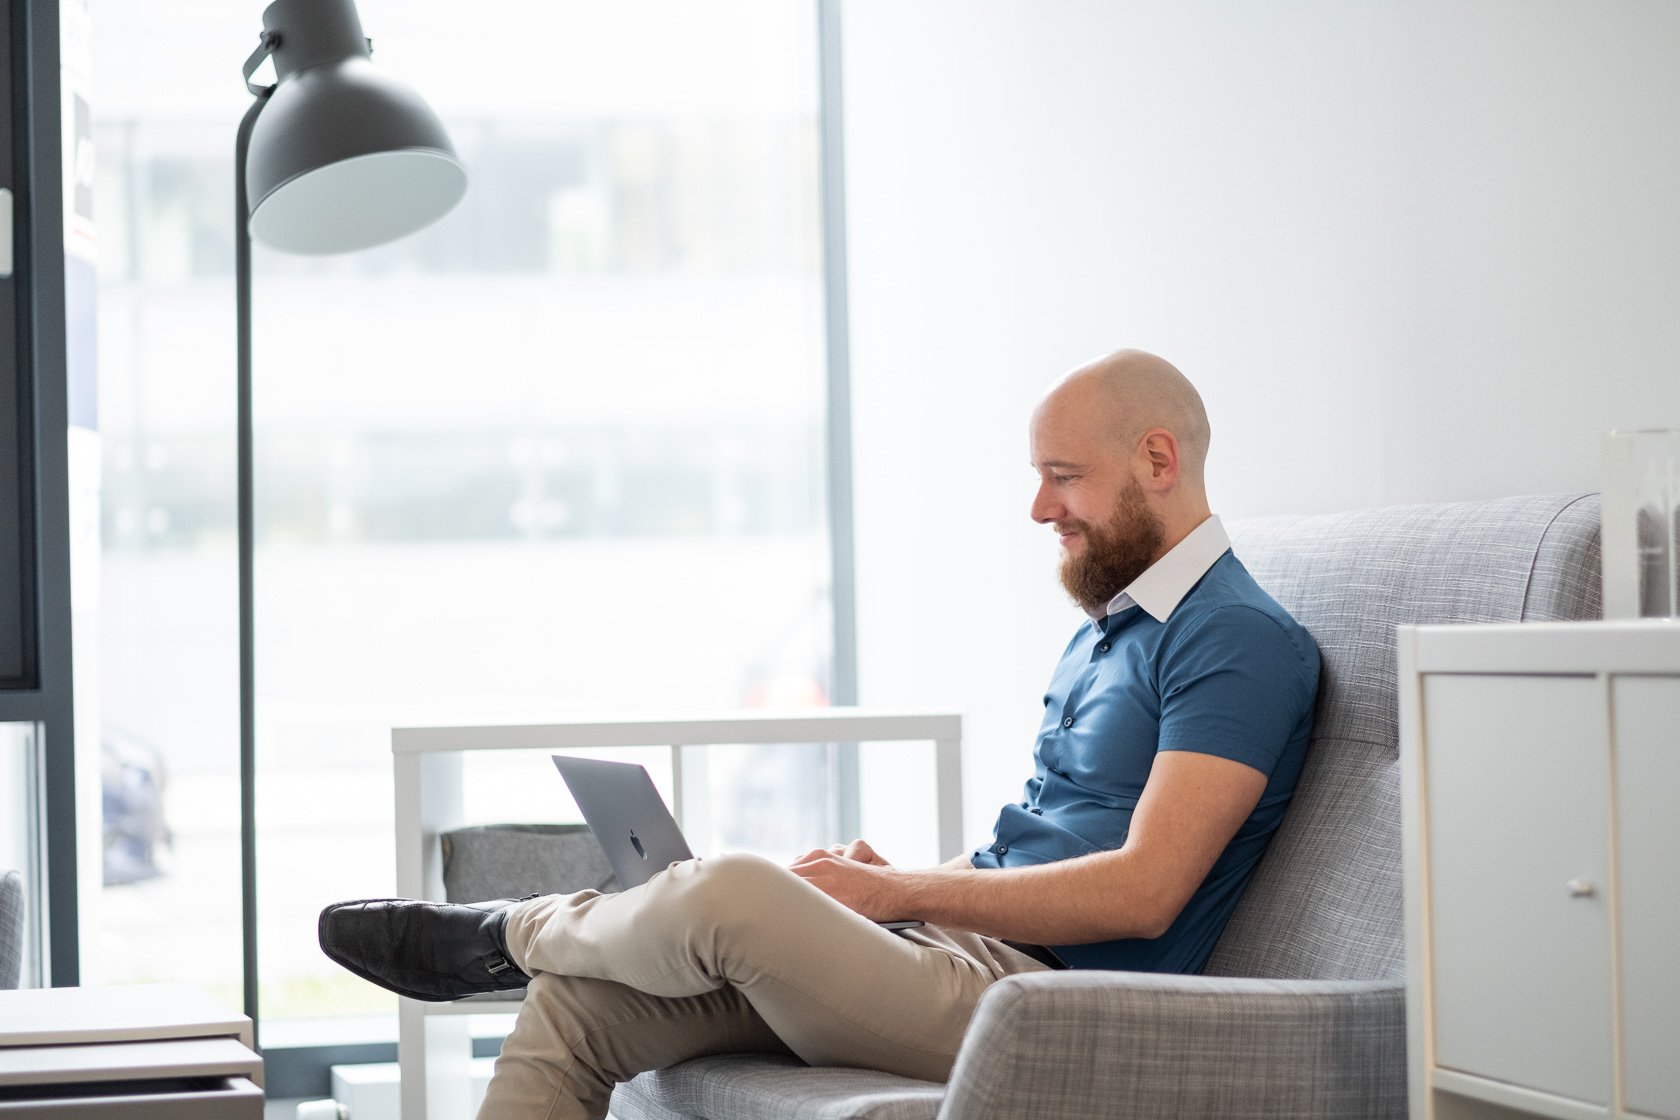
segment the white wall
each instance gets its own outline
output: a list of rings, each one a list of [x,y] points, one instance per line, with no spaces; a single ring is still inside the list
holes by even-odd
[[[1214,428],[1209,496],[1226,517],[1597,488],[1599,433],[1615,427],[1680,425],[1680,6],[1665,0],[1314,0],[1122,2],[1118,0],[855,0],[844,7],[861,687],[865,704],[945,704],[967,713],[969,831],[984,835],[1001,800],[1017,795],[1050,666],[1079,618],[1053,585],[1054,545],[1025,515],[1032,485],[1023,426],[1033,399],[1061,370],[1120,345],[1144,346],[1174,360],[1204,391]]]

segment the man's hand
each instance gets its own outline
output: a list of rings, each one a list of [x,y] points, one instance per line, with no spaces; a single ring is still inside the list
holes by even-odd
[[[865,840],[857,839],[845,845],[835,844],[824,850],[815,850],[795,862],[802,862],[825,852],[841,858],[883,867],[891,865],[877,853]]]
[[[855,840],[846,845],[836,845],[806,853],[791,865],[792,871],[855,912],[874,920],[890,920],[911,917],[894,909],[900,905],[894,887],[898,873],[863,840]]]
[[[904,870],[888,866],[863,841],[809,853],[791,866],[793,871],[847,907],[873,920],[919,919],[933,924],[1039,944],[1068,945],[1132,937],[1158,938],[1169,927],[1259,799],[1268,780],[1262,772],[1230,759],[1180,750],[1159,753],[1137,806],[1125,844],[1121,848],[1044,864],[976,871],[963,858],[930,870]]]

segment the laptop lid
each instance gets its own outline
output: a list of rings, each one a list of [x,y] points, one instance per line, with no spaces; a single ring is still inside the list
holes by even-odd
[[[684,836],[643,766],[556,755],[551,757],[608,860],[622,890],[640,885],[673,863],[693,858]]]

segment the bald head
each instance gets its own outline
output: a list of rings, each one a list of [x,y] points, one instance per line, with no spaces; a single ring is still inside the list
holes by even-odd
[[[1076,418],[1092,437],[1112,442],[1121,453],[1129,453],[1145,433],[1159,427],[1176,437],[1181,471],[1200,488],[1210,439],[1210,428],[1201,398],[1194,386],[1176,367],[1158,356],[1139,350],[1124,348],[1070,372],[1052,386],[1033,417],[1035,425],[1050,412],[1063,412],[1067,419]]]
[[[1210,431],[1202,400],[1194,387],[1171,363],[1142,351],[1123,349],[1073,371],[1055,383],[1035,410],[1030,429],[1032,462],[1041,479],[1031,511],[1034,520],[1054,526],[1064,547],[1064,581],[1089,569],[1091,588],[1125,587],[1124,575],[1135,574],[1172,547],[1210,515],[1203,479]],[[1089,607],[1090,587],[1078,580],[1074,597]]]

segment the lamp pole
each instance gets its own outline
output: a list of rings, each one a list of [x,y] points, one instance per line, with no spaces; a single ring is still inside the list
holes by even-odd
[[[368,248],[421,229],[451,209],[466,191],[466,174],[439,119],[413,91],[370,66],[371,51],[352,0],[273,0],[264,11],[260,44],[244,64],[244,79],[254,100],[240,123],[236,143],[236,404],[240,718],[241,854],[244,1012],[258,1028],[254,542],[252,319],[252,227],[270,245],[295,253],[322,254]],[[274,57],[275,84],[261,87],[250,79],[269,56]]]
[[[252,88],[256,97],[241,122],[236,139],[235,189],[236,219],[236,337],[237,359],[236,392],[238,604],[240,719],[240,789],[243,1010],[258,1029],[255,789],[254,565],[251,255],[246,169],[252,127],[273,92],[273,87]],[[270,48],[266,36],[262,55]]]

